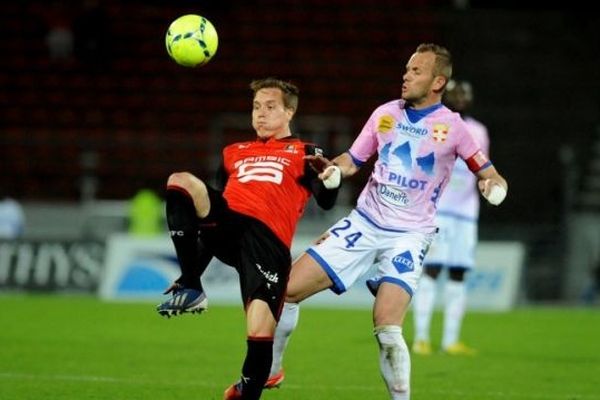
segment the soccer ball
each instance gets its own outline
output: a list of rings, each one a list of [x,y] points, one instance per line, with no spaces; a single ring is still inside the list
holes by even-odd
[[[195,67],[204,65],[215,55],[218,45],[218,36],[216,30],[210,21],[200,15],[188,14],[180,17],[173,21],[169,27],[166,34],[165,41],[167,52],[174,61],[183,66],[188,67]]]

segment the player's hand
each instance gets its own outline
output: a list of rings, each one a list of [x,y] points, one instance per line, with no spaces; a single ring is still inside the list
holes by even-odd
[[[308,163],[313,170],[319,174],[321,174],[328,166],[333,165],[332,161],[321,155],[307,155],[303,157]]]
[[[322,180],[324,186],[328,189],[336,189],[340,187],[341,181],[341,175],[342,177],[341,171],[339,167],[335,165],[331,165],[326,167],[324,171],[317,176]]]
[[[478,181],[478,187],[483,197],[487,199],[490,204],[494,205],[498,205],[503,202],[506,196],[507,191],[504,186],[497,182],[491,179],[483,179]]]

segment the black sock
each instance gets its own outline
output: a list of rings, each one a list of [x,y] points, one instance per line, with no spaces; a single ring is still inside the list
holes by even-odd
[[[177,282],[181,284],[186,288],[201,290],[200,276],[203,271],[198,268],[199,255],[198,228],[198,219],[192,198],[185,191],[168,187],[166,194],[166,210],[167,222],[180,266],[182,274]]]
[[[247,353],[242,370],[242,398],[245,400],[256,400],[260,398],[265,383],[268,378],[272,361],[273,342],[273,338],[248,338],[247,343]]]

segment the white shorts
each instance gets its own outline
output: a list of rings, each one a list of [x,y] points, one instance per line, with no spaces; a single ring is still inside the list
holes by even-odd
[[[461,267],[469,269],[473,268],[475,264],[475,249],[477,242],[477,220],[466,218],[462,218],[458,216],[438,213],[436,217],[436,222],[439,228],[439,231],[432,244],[425,260],[425,265],[428,266],[434,264],[445,267]]]
[[[368,218],[357,210],[353,210],[347,217],[341,219],[329,229],[330,236],[322,242],[309,248],[306,252],[316,260],[329,276],[333,283],[331,290],[338,294],[345,292],[357,279],[370,270],[374,263],[378,265],[374,276],[367,281],[367,286],[374,295],[382,282],[393,283],[403,288],[412,296],[416,289],[419,278],[422,272],[422,263],[435,233],[428,233],[385,230],[374,225]]]

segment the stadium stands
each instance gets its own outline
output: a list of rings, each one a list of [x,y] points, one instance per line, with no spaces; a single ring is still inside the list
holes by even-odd
[[[376,81],[382,77],[398,75],[395,64],[384,61],[389,57],[400,61],[412,50],[416,39],[434,39],[430,18],[406,19],[400,34],[389,35],[386,25],[393,20],[394,2],[386,2],[376,8],[348,8],[337,2],[292,2],[290,8],[282,13],[274,0],[247,2],[225,8],[208,9],[220,35],[220,48],[214,60],[199,71],[176,66],[166,55],[163,38],[168,22],[179,15],[191,12],[187,2],[121,2],[109,0],[101,3],[111,22],[105,33],[111,37],[109,50],[96,66],[78,58],[77,49],[66,59],[51,60],[45,42],[50,19],[72,29],[76,25],[81,5],[48,7],[41,0],[3,5],[0,24],[11,38],[0,45],[4,73],[0,74],[0,126],[2,130],[2,162],[11,173],[2,175],[2,185],[16,197],[55,200],[79,200],[81,177],[85,173],[94,173],[98,180],[97,197],[103,199],[127,199],[137,190],[136,183],[142,180],[160,188],[171,169],[179,169],[212,172],[215,166],[207,164],[207,153],[218,151],[207,146],[210,121],[219,113],[249,111],[248,86],[250,80],[268,75],[288,77],[298,82],[302,90],[300,110],[303,115],[324,113],[349,115],[356,119],[354,129],[358,129],[372,107],[387,95],[385,86]],[[95,154],[97,161],[93,166],[82,166],[83,154]],[[260,19],[261,30],[255,29]]]

